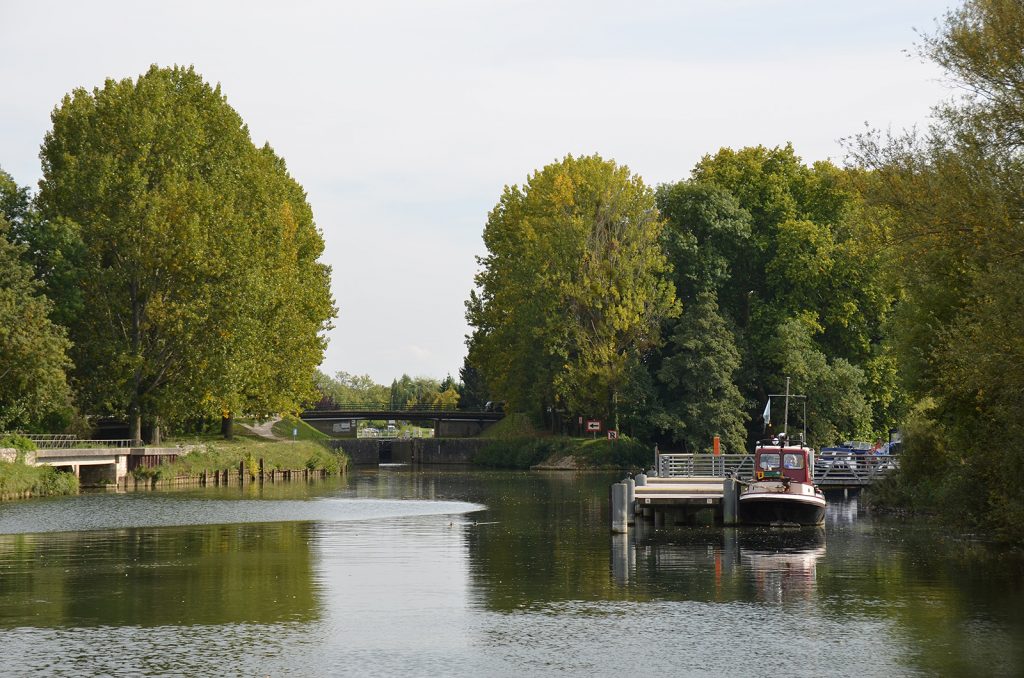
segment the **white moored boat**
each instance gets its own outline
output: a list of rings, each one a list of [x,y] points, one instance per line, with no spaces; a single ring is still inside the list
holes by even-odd
[[[821,490],[813,484],[814,455],[812,449],[804,444],[805,435],[798,441],[790,441],[785,431],[778,436],[758,444],[755,450],[755,474],[738,498],[739,516],[741,523],[759,525],[821,525],[824,521],[826,501]],[[802,396],[789,396],[789,380],[787,377],[786,400],[786,415],[788,419],[788,401],[790,397],[804,398]]]

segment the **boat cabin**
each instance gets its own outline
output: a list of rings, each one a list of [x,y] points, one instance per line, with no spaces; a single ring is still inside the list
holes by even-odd
[[[802,445],[782,444],[776,443],[772,444],[759,444],[755,451],[755,480],[788,479],[793,482],[812,483],[811,469],[813,462],[810,455],[811,449]]]

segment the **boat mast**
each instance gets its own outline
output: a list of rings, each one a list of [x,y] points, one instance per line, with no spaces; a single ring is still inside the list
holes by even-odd
[[[784,425],[783,436],[788,438],[788,407],[790,384],[790,377],[786,376],[786,384],[784,406]]]

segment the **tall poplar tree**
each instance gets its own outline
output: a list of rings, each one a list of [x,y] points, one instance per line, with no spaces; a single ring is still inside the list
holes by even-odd
[[[664,275],[668,266],[658,243],[663,226],[655,210],[653,192],[627,168],[596,156],[568,157],[533,174],[523,186],[507,187],[488,219],[483,238],[489,254],[479,260],[482,268],[476,278],[478,288],[467,303],[469,323],[476,329],[471,344],[471,363],[480,370],[494,398],[507,401],[511,408],[539,413],[549,410],[603,416],[615,423],[617,397],[625,390],[635,358],[659,342],[660,320],[679,311],[673,288]]]
[[[25,248],[11,241],[12,221],[19,221],[27,214],[27,190],[18,187],[7,173],[0,169],[0,431],[16,428],[33,428],[41,424],[50,413],[70,409],[70,394],[65,374],[70,365],[67,355],[70,346],[65,331],[50,320],[52,304],[42,293],[42,286],[33,276],[32,268],[22,261]]]
[[[55,110],[41,152],[43,174],[37,203],[44,223],[64,236],[45,240],[68,252],[70,256],[45,256],[54,268],[49,278],[66,281],[53,292],[74,343],[75,380],[90,413],[128,414],[133,438],[139,441],[144,418],[159,426],[162,419],[218,412],[250,411],[257,413],[294,408],[308,393],[325,344],[321,335],[334,313],[328,290],[328,269],[315,261],[323,247],[304,195],[269,148],[261,151],[252,144],[247,128],[217,87],[211,87],[191,68],[153,68],[136,80],[107,80],[102,88],[74,90]]]

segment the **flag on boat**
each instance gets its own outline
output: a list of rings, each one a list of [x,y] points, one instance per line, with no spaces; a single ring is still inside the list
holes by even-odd
[[[762,417],[766,426],[770,424],[770,419],[771,413],[770,409],[771,403],[770,397],[763,411]]]

